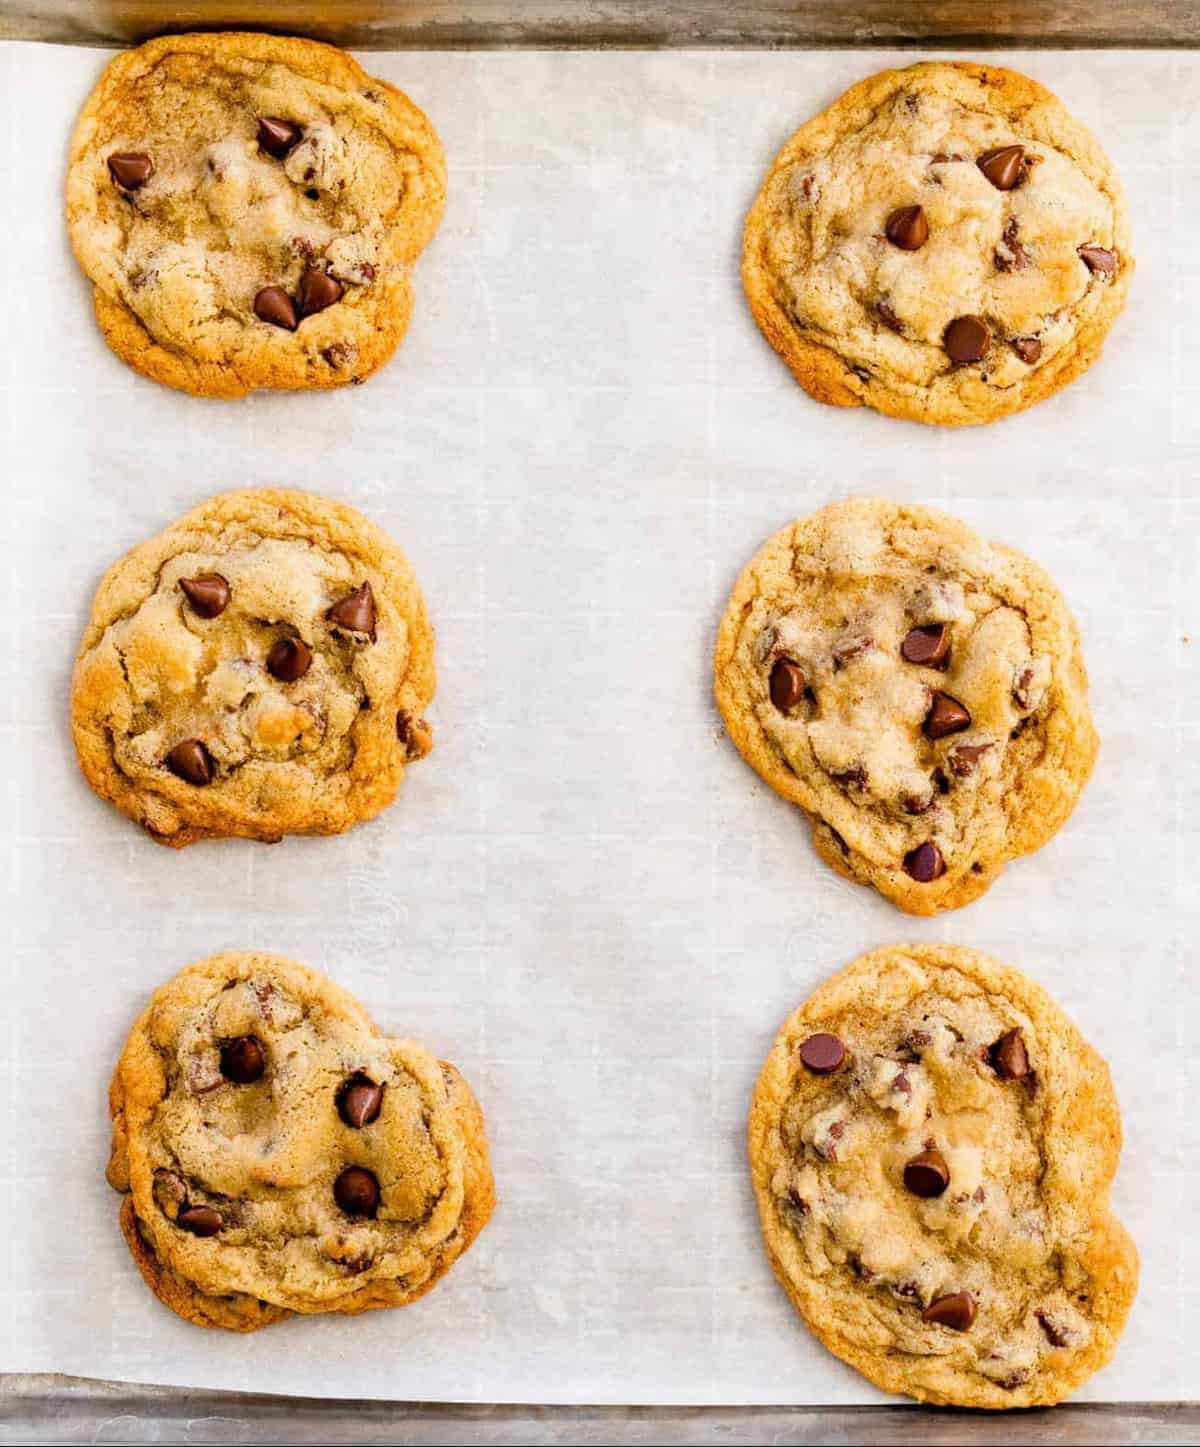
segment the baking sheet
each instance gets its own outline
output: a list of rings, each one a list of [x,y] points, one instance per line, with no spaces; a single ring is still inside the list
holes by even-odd
[[[1143,1251],[1142,1291],[1116,1359],[1081,1398],[1163,1400],[1199,1396],[1200,1248],[1195,1230],[1200,1160],[1200,1014],[1187,976],[1200,914],[1189,868],[1200,810],[1197,579],[1200,429],[1198,57],[1186,54],[1013,54],[1098,130],[1130,189],[1139,265],[1130,305],[1092,372],[1056,400],[992,428],[942,432],[809,402],[755,331],[737,285],[740,221],[766,164],[793,127],[871,69],[916,58],[881,54],[372,54],[365,63],[412,93],[444,136],[452,176],[446,222],[416,272],[416,319],[394,363],[361,389],[210,404],[138,380],[101,343],[62,228],[60,190],[70,122],[107,57],[96,51],[0,44],[0,374],[4,379],[2,470],[6,951],[0,1366],[197,1387],[403,1399],[727,1404],[882,1400],[806,1334],[767,1269],[744,1165],[743,1120],[754,1077],[782,1018],[826,973],[869,948],[905,939],[961,941],[1023,967],[1052,990],[1113,1065],[1128,1137],[1114,1202]],[[1078,613],[1103,745],[1097,772],[1068,828],[968,909],[931,921],[909,919],[817,862],[800,816],[761,785],[724,737],[708,686],[714,628],[737,571],[768,532],[847,492],[943,505],[1048,566]],[[293,1321],[247,1338],[194,1329],[161,1307],[142,1286],[116,1227],[117,1199],[105,1185],[107,1076],[130,1023],[151,989],[185,963],[223,948],[274,949],[325,970],[361,997],[384,1030],[416,1035],[465,1070],[488,1114],[501,1205],[481,1239],[434,1294],[406,1310]],[[161,849],[93,797],[77,775],[66,722],[70,667],[96,582],[113,558],[213,491],[266,482],[311,487],[355,503],[400,539],[422,580],[439,635],[436,749],[386,816],[338,838]]]

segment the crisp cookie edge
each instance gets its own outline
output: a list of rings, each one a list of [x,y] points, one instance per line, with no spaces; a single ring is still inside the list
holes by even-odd
[[[1121,1118],[1108,1066],[1048,992],[1028,975],[977,951],[959,946],[915,944],[884,947],[859,957],[832,975],[789,1015],[777,1035],[755,1085],[747,1125],[748,1158],[765,1248],[772,1270],[807,1327],[832,1352],[881,1389],[935,1404],[998,1409],[1055,1404],[1111,1359],[1137,1291],[1140,1261],[1135,1243],[1110,1208],[1109,1195],[1122,1147]],[[829,1028],[842,1010],[853,1008],[856,991],[880,1001],[897,990],[902,974],[931,969],[954,971],[989,993],[1000,993],[1039,1023],[1042,1041],[1060,1040],[1064,1057],[1080,1062],[1075,1090],[1051,1102],[1059,1117],[1048,1129],[1077,1144],[1083,1138],[1094,1167],[1085,1189],[1078,1192],[1088,1220],[1088,1242],[1079,1255],[1089,1273],[1108,1289],[1094,1299],[1105,1308],[1091,1319],[1095,1334],[1090,1345],[1071,1357],[1068,1369],[1056,1373],[1040,1372],[1025,1386],[1005,1389],[970,1376],[967,1390],[943,1392],[907,1381],[902,1360],[859,1347],[840,1327],[836,1316],[824,1319],[791,1278],[775,1242],[781,1232],[771,1191],[772,1141],[778,1138],[779,1105],[790,1074],[789,1058],[800,1033]]]
[[[489,1220],[497,1202],[482,1108],[458,1068],[445,1061],[437,1062],[449,1076],[447,1088],[464,1141],[464,1189],[462,1213],[454,1238],[445,1245],[432,1272],[414,1289],[397,1293],[376,1282],[377,1290],[352,1292],[307,1312],[277,1305],[240,1292],[219,1296],[205,1292],[160,1258],[141,1227],[131,1188],[127,1113],[128,1093],[145,1074],[144,1062],[154,1050],[145,1040],[149,1019],[161,998],[190,977],[248,968],[256,961],[278,974],[292,976],[292,986],[313,992],[328,1010],[353,1017],[355,1023],[378,1037],[379,1031],[356,998],[321,973],[283,957],[257,952],[223,952],[186,967],[159,987],[133,1025],[114,1070],[107,1099],[113,1140],[105,1179],[122,1196],[119,1223],[134,1262],[148,1287],[163,1304],[194,1325],[243,1332],[253,1331],[295,1315],[322,1314],[357,1315],[369,1310],[410,1304],[434,1288],[458,1258],[467,1251]]]
[[[81,771],[92,790],[165,846],[181,848],[204,839],[236,837],[275,843],[284,833],[335,834],[378,815],[395,801],[407,766],[395,736],[395,715],[400,709],[420,717],[435,694],[434,631],[427,614],[422,590],[404,552],[385,532],[352,506],[296,489],[266,488],[237,490],[212,496],[130,550],[108,569],[98,586],[75,662],[71,692],[72,734]],[[107,746],[105,716],[108,689],[89,678],[88,655],[110,625],[135,609],[155,590],[158,569],[179,550],[178,541],[197,530],[209,532],[218,543],[225,529],[240,522],[261,526],[260,510],[278,513],[275,529],[263,535],[313,542],[361,561],[388,577],[389,591],[408,629],[409,662],[395,698],[386,710],[378,706],[356,721],[354,728],[369,730],[358,743],[341,809],[306,821],[306,828],[270,827],[250,821],[204,821],[204,798],[192,798],[194,791],[166,776],[153,797],[168,800],[187,821],[169,835],[153,830],[148,823],[147,791],[123,774]]]
[[[876,73],[851,87],[828,108],[804,124],[787,141],[770,166],[744,223],[741,274],[745,296],[759,329],[805,391],[817,401],[841,407],[865,406],[899,419],[946,426],[978,425],[1004,418],[1051,397],[1082,375],[1098,357],[1106,336],[1122,310],[1136,264],[1131,251],[1127,207],[1118,176],[1094,137],[1049,89],[1013,70],[966,61],[935,61]],[[836,350],[800,334],[776,296],[770,272],[763,261],[764,242],[770,228],[769,203],[772,186],[779,173],[828,148],[842,136],[844,115],[862,110],[867,115],[917,75],[953,69],[1001,91],[1007,110],[1037,105],[1053,106],[1068,121],[1076,139],[1098,164],[1112,189],[1115,225],[1121,241],[1121,273],[1107,287],[1105,305],[1077,332],[1072,344],[1016,385],[995,393],[994,405],[987,408],[951,404],[932,408],[930,392],[910,396],[860,379]]]
[[[1093,770],[1100,744],[1087,701],[1087,679],[1078,627],[1054,581],[1040,565],[1014,549],[987,542],[955,516],[914,504],[896,504],[880,499],[856,498],[830,504],[785,526],[766,540],[740,573],[719,625],[714,653],[714,692],[726,729],[742,757],[779,796],[800,807],[808,818],[817,855],[845,880],[871,886],[907,914],[932,915],[966,905],[986,892],[1012,860],[1036,851],[1050,841],[1073,812]],[[732,669],[743,616],[757,596],[758,569],[781,544],[793,548],[806,529],[813,532],[822,518],[837,510],[866,508],[951,532],[956,540],[981,544],[997,552],[1028,576],[1051,617],[1067,630],[1072,646],[1065,680],[1054,670],[1060,701],[1047,720],[1047,746],[1037,767],[1005,798],[1006,847],[999,855],[974,857],[980,870],[948,871],[940,879],[924,885],[873,865],[847,846],[844,852],[820,811],[818,796],[802,778],[780,763],[753,710],[739,707]]]
[[[137,373],[169,387],[212,399],[236,400],[257,389],[296,390],[330,389],[365,380],[391,358],[406,333],[414,305],[410,268],[437,230],[446,202],[446,163],[441,141],[425,114],[396,85],[370,76],[345,52],[324,42],[252,32],[230,31],[162,36],[118,54],[105,69],[82,108],[71,138],[67,172],[68,230],[76,259],[86,277],[88,271],[71,216],[71,180],[74,166],[91,145],[91,129],[111,90],[130,72],[172,50],[210,55],[215,59],[226,53],[282,63],[309,79],[355,87],[365,82],[385,93],[393,113],[411,132],[424,192],[408,238],[405,273],[375,301],[372,346],[360,350],[353,378],[314,373],[310,368],[261,366],[242,375],[232,363],[203,362],[158,343],[132,310],[93,281],[93,306],[97,323],[110,349]]]

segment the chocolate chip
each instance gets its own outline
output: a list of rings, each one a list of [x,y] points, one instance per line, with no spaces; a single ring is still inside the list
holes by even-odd
[[[1011,1390],[1026,1383],[1032,1374],[1032,1369],[1027,1366],[1013,1369],[1003,1375],[996,1375],[991,1378],[999,1388],[1005,1390]],[[1002,1359],[992,1353],[984,1360],[988,1365],[993,1367],[999,1365]]]
[[[1034,679],[1034,668],[1030,665],[1025,665],[1015,679],[1012,691],[1013,700],[1019,708],[1027,711],[1031,709],[1033,700],[1032,691],[1032,686]]]
[[[805,1067],[814,1073],[823,1075],[831,1073],[839,1068],[845,1060],[845,1049],[838,1036],[828,1033],[818,1033],[804,1039],[799,1048],[799,1056]]]
[[[187,1207],[179,1212],[176,1218],[176,1224],[193,1235],[206,1238],[216,1235],[224,1224],[221,1215],[212,1207],[201,1205]]]
[[[154,173],[155,168],[151,155],[143,152],[119,152],[108,155],[107,162],[108,169],[113,180],[124,189],[130,191],[137,190],[149,180]]]
[[[1028,1057],[1020,1028],[1015,1028],[1005,1033],[989,1047],[988,1058],[997,1075],[1005,1079],[1024,1079],[1030,1072]]]
[[[998,190],[1005,191],[1013,189],[1020,178],[1025,149],[1020,145],[1009,145],[988,150],[977,158],[977,166],[991,184]]]
[[[301,276],[298,295],[300,317],[304,318],[321,311],[340,300],[343,294],[343,286],[326,272],[309,267]]]
[[[1039,338],[1031,336],[1010,338],[1010,344],[1013,350],[1022,361],[1029,365],[1033,365],[1040,359],[1043,344]]]
[[[993,746],[989,742],[975,745],[959,744],[949,754],[948,761],[951,771],[957,778],[964,778],[973,773],[981,756]]]
[[[1095,245],[1082,245],[1077,248],[1078,254],[1092,273],[1099,273],[1103,275],[1112,275],[1117,269],[1117,259],[1111,250]]]
[[[383,1086],[372,1081],[369,1077],[359,1074],[344,1083],[337,1095],[337,1109],[343,1121],[352,1128],[359,1129],[374,1121],[380,1114],[384,1090]]]
[[[282,159],[300,140],[302,133],[300,127],[286,120],[276,117],[263,117],[258,121],[257,141],[261,149],[277,159]]]
[[[933,741],[968,728],[971,722],[971,717],[967,709],[947,694],[936,692],[933,697],[932,705],[924,721],[923,729],[926,736]]]
[[[937,165],[951,163],[960,163],[966,160],[964,155],[957,153],[951,154],[939,152],[932,155],[929,163]]]
[[[313,658],[311,650],[302,640],[295,638],[284,638],[277,641],[267,653],[266,666],[269,672],[280,681],[289,683],[296,681],[305,675],[311,666]]]
[[[833,650],[833,658],[835,670],[840,669],[869,651],[875,646],[871,638],[863,636],[858,636],[844,640],[836,645]]]
[[[1009,219],[1003,234],[1002,246],[994,252],[994,264],[997,270],[1008,273],[1025,269],[1030,263],[1029,253],[1019,240],[1019,226],[1015,217]]]
[[[957,364],[966,364],[979,361],[986,355],[991,343],[991,331],[981,317],[973,315],[966,315],[956,319],[949,324],[943,335],[943,346],[951,360]]]
[[[905,872],[918,883],[929,883],[941,876],[945,870],[945,862],[937,845],[930,840],[919,845],[905,855],[903,865]]]
[[[904,811],[911,816],[918,816],[926,812],[933,806],[933,795],[932,791],[925,795],[910,794],[905,796],[900,803]]]
[[[794,1187],[789,1187],[787,1193],[786,1204],[801,1217],[806,1216],[810,1209],[808,1202],[804,1199]]]
[[[949,1183],[949,1170],[944,1157],[935,1149],[927,1149],[909,1160],[904,1166],[903,1177],[905,1186],[912,1194],[927,1199],[939,1196],[945,1191]]]
[[[176,744],[166,756],[167,767],[177,776],[196,786],[209,785],[213,776],[213,761],[205,745],[199,739],[189,739]]]
[[[935,1298],[922,1314],[922,1321],[931,1324],[938,1324],[957,1331],[967,1331],[975,1320],[976,1306],[974,1298],[969,1292],[959,1292]]]
[[[772,669],[769,682],[770,698],[775,707],[783,713],[797,705],[803,696],[806,685],[805,675],[798,665],[787,659],[778,659]]]
[[[377,1180],[372,1173],[360,1167],[347,1167],[335,1180],[333,1190],[335,1200],[340,1208],[348,1215],[374,1217],[378,1209],[380,1194]]]
[[[215,572],[179,579],[179,586],[186,596],[194,612],[206,620],[220,616],[227,606],[230,598],[230,586],[224,577]]]
[[[256,294],[253,305],[254,312],[259,319],[267,323],[292,331],[296,329],[298,320],[293,302],[286,292],[280,287],[272,285],[263,288]]]
[[[1062,1347],[1068,1345],[1071,1339],[1071,1333],[1060,1325],[1049,1313],[1043,1310],[1038,1310],[1035,1315],[1048,1341],[1055,1347]]]
[[[868,780],[868,774],[866,768],[861,765],[857,765],[848,770],[831,772],[830,778],[835,782],[844,787],[861,789],[866,787]]]
[[[266,1059],[262,1044],[253,1035],[246,1035],[228,1041],[222,1045],[220,1054],[222,1074],[229,1080],[238,1084],[249,1084],[261,1078],[265,1071]]]
[[[889,329],[898,334],[902,334],[903,328],[900,320],[891,305],[886,301],[880,301],[875,304],[875,309],[880,319]]]
[[[415,718],[408,712],[399,710],[396,717],[396,733],[405,750],[408,761],[414,761],[425,756],[431,751],[433,739],[432,729],[424,718]]]
[[[361,586],[335,603],[327,612],[326,618],[337,626],[351,632],[368,634],[374,642],[376,623],[376,614],[372,590],[369,582],[364,582]]]
[[[909,631],[902,642],[900,652],[905,660],[921,666],[938,667],[948,658],[950,644],[949,629],[945,623],[915,627]]]
[[[929,238],[929,225],[923,209],[920,205],[912,205],[895,210],[889,215],[885,227],[885,231],[888,241],[900,249],[911,251],[919,250]]]

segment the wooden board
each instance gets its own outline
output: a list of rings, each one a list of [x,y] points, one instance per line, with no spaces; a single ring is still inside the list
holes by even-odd
[[[303,33],[355,48],[732,46],[757,47],[921,46],[987,48],[1002,45],[1160,47],[1200,45],[1200,0],[1013,0],[1001,6],[990,0],[372,0],[197,0],[182,6],[159,0],[0,0],[0,38],[23,38],[98,45],[139,40],[166,29],[249,27]]]

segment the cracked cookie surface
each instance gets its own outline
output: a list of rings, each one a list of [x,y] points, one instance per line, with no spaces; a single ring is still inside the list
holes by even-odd
[[[933,510],[871,499],[833,504],[771,537],[741,574],[720,627],[715,654],[715,693],[727,727],[740,752],[775,791],[808,812],[818,853],[843,876],[872,886],[910,914],[931,914],[968,903],[987,889],[1008,861],[1044,845],[1069,816],[1091,772],[1098,746],[1087,701],[1087,682],[1076,625],[1054,583],[1042,569],[1010,548],[989,544],[957,519]]]
[[[221,954],[185,969],[156,992],[125,1045],[109,1090],[113,1133],[108,1182],[123,1195],[121,1227],[145,1281],[165,1304],[194,1323],[247,1332],[300,1313],[351,1313],[408,1303],[428,1291],[480,1233],[495,1203],[481,1110],[459,1072],[412,1041],[383,1038],[355,999],[317,972],[273,955]]]
[[[1097,142],[1042,85],[1009,70],[966,62],[933,62],[877,74],[860,83],[797,132],[778,155],[746,220],[742,280],[755,320],[804,388],[818,400],[839,405],[867,405],[894,416],[947,425],[987,422],[1016,412],[1057,392],[1089,367],[1122,307],[1134,267],[1128,218],[1121,183]]]
[[[67,221],[76,257],[93,285],[96,317],[109,346],[139,373],[199,396],[238,397],[255,388],[322,388],[363,381],[390,357],[404,334],[412,310],[411,267],[436,230],[445,200],[445,165],[440,142],[424,114],[397,88],[369,76],[346,53],[316,42],[259,33],[166,35],[115,57],[82,110],[72,141],[66,191]]]
[[[881,1388],[936,1403],[1001,1408],[1055,1403],[1110,1359],[1137,1289],[1137,1249],[1108,1206],[1120,1150],[1122,1126],[1107,1067],[1045,991],[1021,973],[970,950],[944,945],[882,949],[853,962],[816,991],[786,1022],[759,1077],[749,1118],[749,1157],[765,1242],[774,1272],[807,1324],[825,1345]]]
[[[401,550],[356,510],[309,493],[268,488],[212,498],[115,564],[100,585],[76,663],[72,694],[73,733],[81,767],[92,788],[161,842],[179,847],[203,838],[237,836],[273,841],[288,833],[336,833],[377,814],[394,801],[406,764],[429,752],[432,734],[421,715],[434,693],[433,635],[419,587]]]

